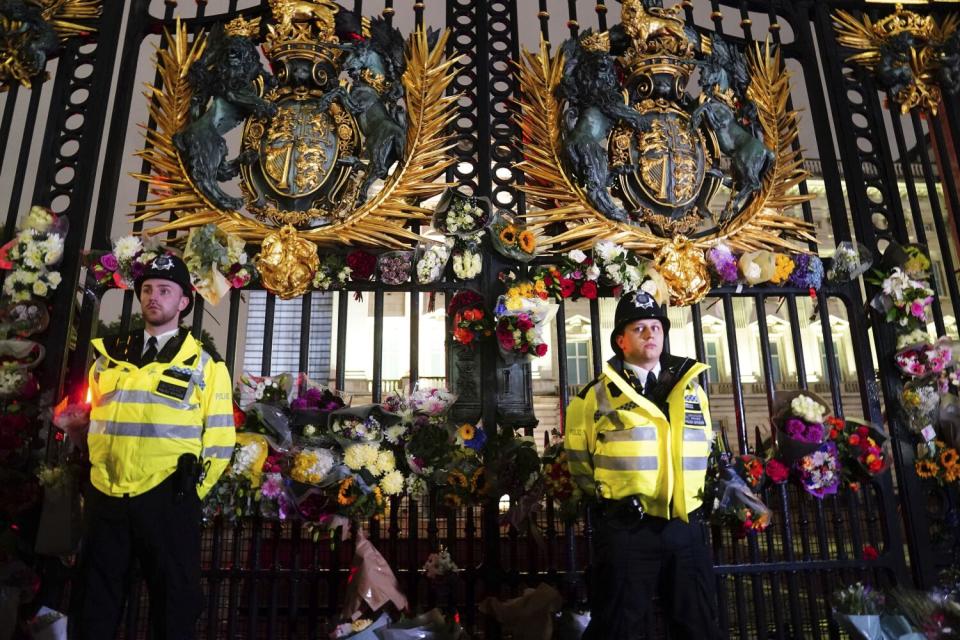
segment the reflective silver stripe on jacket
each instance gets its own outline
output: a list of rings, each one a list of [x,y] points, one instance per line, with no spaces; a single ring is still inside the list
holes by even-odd
[[[234,450],[234,446],[213,446],[211,447],[204,447],[202,454],[203,458],[210,458],[231,459]]]
[[[151,438],[192,439],[197,439],[201,437],[202,429],[198,426],[164,424],[146,423],[118,422],[103,420],[92,420],[89,429],[90,434],[97,435],[129,436]]]
[[[706,471],[708,467],[708,459],[705,457],[698,457],[696,458],[684,458],[683,463],[683,469],[686,471]]]
[[[625,456],[611,456],[598,454],[593,457],[595,468],[613,471],[642,471],[657,470],[658,466],[658,461],[656,456],[637,456],[633,457]]]
[[[588,452],[584,451],[574,450],[566,450],[568,460],[572,462],[587,463],[589,464],[591,460],[591,456]]]
[[[167,397],[158,395],[149,391],[141,390],[130,390],[119,389],[101,395],[99,406],[103,406],[109,404],[160,404],[172,408],[180,410],[194,410],[200,407],[198,404],[190,404]]]
[[[231,412],[230,414],[212,414],[207,416],[205,420],[205,426],[209,428],[224,427],[235,427],[235,420],[234,416]]]
[[[602,381],[595,387],[599,387],[595,394],[598,410],[597,415],[595,415],[595,421],[600,417],[605,416],[613,423],[616,428],[621,430],[625,428],[617,413],[613,410],[611,401],[607,392],[606,383]]]
[[[685,427],[683,431],[683,440],[688,441],[705,441],[708,439],[704,428]]]
[[[655,441],[657,438],[657,431],[656,427],[636,426],[632,428],[615,431],[603,431],[598,433],[598,438],[605,442],[645,441]]]

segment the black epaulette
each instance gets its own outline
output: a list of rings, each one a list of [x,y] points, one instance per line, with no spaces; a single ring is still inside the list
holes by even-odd
[[[593,380],[589,383],[584,386],[577,394],[580,399],[585,400],[587,392],[594,386],[599,382],[600,378],[598,377]]]

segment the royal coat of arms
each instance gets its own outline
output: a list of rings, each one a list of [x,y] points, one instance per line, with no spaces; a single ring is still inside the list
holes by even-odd
[[[524,160],[517,166],[524,174],[528,202],[540,209],[527,212],[531,224],[547,232],[546,245],[567,249],[586,248],[598,239],[609,239],[653,258],[670,285],[674,303],[687,304],[702,298],[709,289],[703,251],[719,241],[741,251],[780,247],[803,251],[797,240],[812,240],[810,225],[783,212],[810,197],[792,192],[806,178],[798,148],[796,114],[788,108],[790,82],[777,50],[771,43],[759,44],[747,55],[719,37],[708,38],[685,24],[681,7],[664,8],[655,0],[622,0],[621,23],[604,32],[585,31],[551,55],[545,42],[537,55],[525,51],[521,69]],[[699,70],[699,96],[687,92],[693,70]]]
[[[456,95],[446,95],[453,77],[452,62],[444,59],[446,33],[418,30],[406,40],[384,18],[364,19],[327,0],[271,0],[272,19],[260,44],[273,72],[266,71],[257,52],[260,20],[237,19],[190,40],[182,24],[167,38],[169,46],[157,52],[162,84],[152,92],[151,113],[158,126],[147,134],[148,145],[140,154],[150,162],[151,174],[137,177],[149,183],[155,197],[142,203],[138,219],[153,222],[145,230],[149,235],[184,230],[210,223],[268,249],[257,263],[266,288],[285,298],[306,292],[316,263],[316,247],[346,244],[390,248],[409,247],[420,238],[409,226],[414,221],[428,222],[430,214],[417,203],[442,191],[445,185],[436,180],[451,163],[445,129],[452,117]],[[232,157],[225,136],[241,127],[241,147]],[[226,182],[239,178],[239,193],[231,193]]]

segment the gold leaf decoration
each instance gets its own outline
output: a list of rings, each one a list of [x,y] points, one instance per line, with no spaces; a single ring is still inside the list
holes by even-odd
[[[445,95],[455,76],[454,60],[445,60],[444,53],[449,32],[443,32],[434,46],[429,47],[426,31],[418,30],[409,37],[405,52],[407,65],[402,80],[405,89],[408,124],[405,155],[377,193],[361,206],[330,225],[296,232],[299,237],[322,246],[349,244],[369,247],[402,248],[415,244],[421,237],[406,226],[413,221],[428,223],[431,212],[416,205],[418,201],[439,194],[447,185],[436,180],[454,161],[448,152],[453,146],[446,131],[455,117],[456,95]],[[151,116],[157,124],[156,131],[146,130],[147,145],[137,153],[151,164],[151,174],[133,174],[137,179],[148,183],[152,198],[134,205],[143,208],[133,219],[152,223],[144,232],[151,235],[181,231],[211,223],[248,241],[260,242],[278,230],[238,211],[218,209],[194,186],[172,142],[172,136],[186,124],[192,90],[186,79],[187,71],[203,52],[205,38],[202,34],[189,43],[185,27],[178,22],[174,34],[165,34],[169,47],[158,52],[157,65],[161,78],[160,87],[147,90]]]

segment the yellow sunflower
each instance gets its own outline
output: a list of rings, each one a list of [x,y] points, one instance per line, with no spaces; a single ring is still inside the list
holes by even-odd
[[[448,483],[455,486],[465,489],[468,487],[468,481],[464,473],[458,470],[454,470],[448,473]]]
[[[945,470],[943,480],[948,483],[952,483],[957,482],[960,478],[960,465],[955,465],[946,469]]]
[[[475,435],[475,430],[474,426],[468,423],[465,423],[459,427],[458,432],[459,437],[464,441],[469,441],[473,439]]]
[[[940,456],[940,463],[945,469],[949,469],[955,466],[960,456],[956,450],[952,448],[948,448],[943,451]]]
[[[478,467],[471,476],[471,491],[482,495],[486,489],[486,482],[485,467]]]
[[[504,244],[510,246],[514,245],[517,240],[517,230],[515,226],[511,224],[508,224],[500,231],[499,236],[500,241]]]
[[[526,253],[531,254],[536,250],[536,239],[532,231],[525,230],[520,233],[518,238],[520,249]]]
[[[935,462],[929,459],[923,459],[916,461],[915,468],[918,476],[922,478],[935,478],[939,472],[939,467]]]
[[[451,508],[459,508],[462,504],[462,499],[457,494],[449,493],[444,496],[444,501],[447,506]]]

